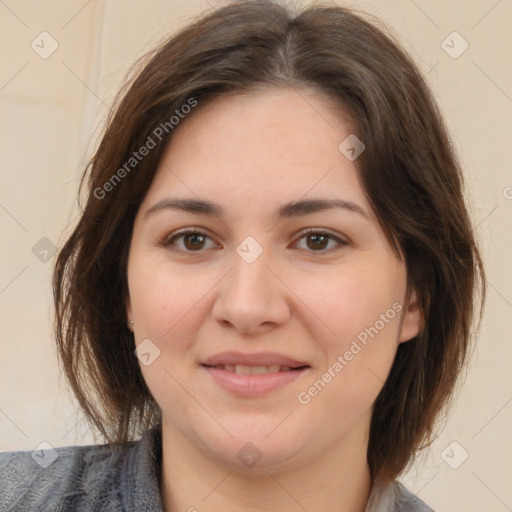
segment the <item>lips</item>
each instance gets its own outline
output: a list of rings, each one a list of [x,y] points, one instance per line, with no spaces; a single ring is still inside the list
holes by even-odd
[[[277,353],[269,352],[248,353],[234,352],[223,352],[208,358],[202,362],[203,365],[213,367],[225,366],[228,371],[231,366],[249,367],[253,368],[258,367],[264,367],[268,368],[277,367],[285,369],[295,369],[309,366],[306,362],[300,361]]]
[[[223,370],[240,375],[247,375],[272,374],[280,372],[291,371],[291,367],[287,366],[272,365],[266,366],[260,366],[238,365],[216,365],[211,367],[219,370]]]
[[[236,352],[223,352],[207,359],[200,365],[215,383],[224,389],[240,397],[249,398],[264,395],[296,380],[309,371],[311,367],[307,363],[279,354],[268,352],[261,352],[252,354]]]

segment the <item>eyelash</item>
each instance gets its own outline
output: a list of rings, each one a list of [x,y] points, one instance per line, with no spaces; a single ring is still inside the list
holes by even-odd
[[[212,239],[207,234],[195,229],[189,229],[187,230],[175,233],[165,239],[163,245],[173,251],[191,254],[204,252],[204,250],[192,251],[185,249],[178,249],[172,245],[176,239],[181,238],[187,235],[199,235]],[[312,228],[308,228],[300,233],[299,241],[306,237],[308,235],[314,234],[328,237],[330,239],[335,241],[339,244],[339,248],[346,246],[349,243],[345,241],[329,232],[320,229]],[[318,251],[305,249],[308,251],[306,252],[317,253],[327,253],[332,250],[323,249]]]

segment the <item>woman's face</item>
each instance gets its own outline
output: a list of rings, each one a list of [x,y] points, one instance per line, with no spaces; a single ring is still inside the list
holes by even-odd
[[[415,301],[406,302],[406,271],[404,262],[396,258],[368,202],[358,177],[353,139],[341,144],[351,133],[350,121],[339,106],[317,92],[284,88],[248,95],[224,96],[194,110],[177,128],[136,217],[128,262],[129,300],[126,313],[134,320],[135,341],[145,381],[163,413],[163,429],[213,459],[227,465],[265,470],[309,463],[323,454],[346,453],[347,445],[361,450],[366,446],[372,405],[387,378],[399,343],[410,340],[418,333],[420,317]],[[339,202],[333,208],[320,207],[327,202]]]

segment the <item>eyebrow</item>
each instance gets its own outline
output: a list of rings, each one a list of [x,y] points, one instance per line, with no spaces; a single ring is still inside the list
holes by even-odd
[[[355,203],[341,199],[308,199],[289,202],[281,206],[278,210],[277,214],[279,218],[291,218],[339,208],[360,215],[369,221],[369,217],[365,210]],[[223,218],[224,210],[220,205],[207,200],[188,198],[164,198],[148,209],[144,215],[144,219],[158,212],[168,210],[176,210],[199,215],[204,215],[217,216]]]

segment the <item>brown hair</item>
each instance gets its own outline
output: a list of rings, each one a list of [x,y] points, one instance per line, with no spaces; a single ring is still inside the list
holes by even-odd
[[[484,301],[484,272],[464,200],[462,173],[432,95],[417,68],[386,30],[345,8],[329,5],[313,6],[296,13],[268,0],[232,3],[195,20],[142,59],[139,72],[118,95],[99,146],[90,163],[87,204],[75,229],[58,255],[53,281],[56,310],[56,340],[63,369],[89,422],[111,443],[128,440],[161,420],[160,411],[145,384],[134,351],[133,335],[126,325],[127,257],[135,214],[150,185],[172,130],[168,119],[184,105],[216,98],[216,94],[249,92],[259,87],[313,88],[340,102],[355,121],[357,134],[367,147],[357,161],[363,186],[393,248],[405,258],[410,288],[416,291],[425,325],[416,339],[400,344],[389,376],[374,405],[367,456],[372,478],[384,482],[394,480],[421,447],[431,442],[436,422],[445,410],[468,355],[478,289]],[[131,169],[125,165],[158,127],[167,126],[160,143]]]

